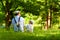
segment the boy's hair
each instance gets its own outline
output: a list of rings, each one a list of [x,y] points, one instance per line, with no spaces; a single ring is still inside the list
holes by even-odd
[[[33,24],[33,21],[30,20],[30,22],[29,20],[30,24]]]

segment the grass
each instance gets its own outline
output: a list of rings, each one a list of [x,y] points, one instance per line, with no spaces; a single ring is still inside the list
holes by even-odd
[[[40,30],[40,28],[36,27],[35,26],[34,31],[33,33],[27,32],[22,32],[24,33],[20,32],[15,32],[12,30],[8,31],[4,29],[0,29],[0,40],[60,40],[60,30],[48,29],[50,30]]]

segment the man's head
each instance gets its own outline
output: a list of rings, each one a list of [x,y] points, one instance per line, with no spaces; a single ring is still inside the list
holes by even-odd
[[[15,12],[15,16],[18,16],[16,15],[20,16],[20,11],[15,11],[14,14]]]

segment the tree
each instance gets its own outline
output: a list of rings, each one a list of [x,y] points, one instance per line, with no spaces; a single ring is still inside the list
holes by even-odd
[[[18,0],[0,0],[0,1],[2,5],[2,9],[1,7],[2,10],[5,14],[5,18],[6,28],[8,29],[11,23],[11,21],[13,14],[11,10],[14,10],[12,11],[16,10],[17,6],[18,8],[18,3],[16,1]],[[14,3],[13,4],[13,2],[14,2]]]

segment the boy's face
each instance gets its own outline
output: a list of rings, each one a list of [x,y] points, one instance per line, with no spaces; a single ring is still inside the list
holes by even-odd
[[[33,24],[30,20],[29,23],[29,24]]]

